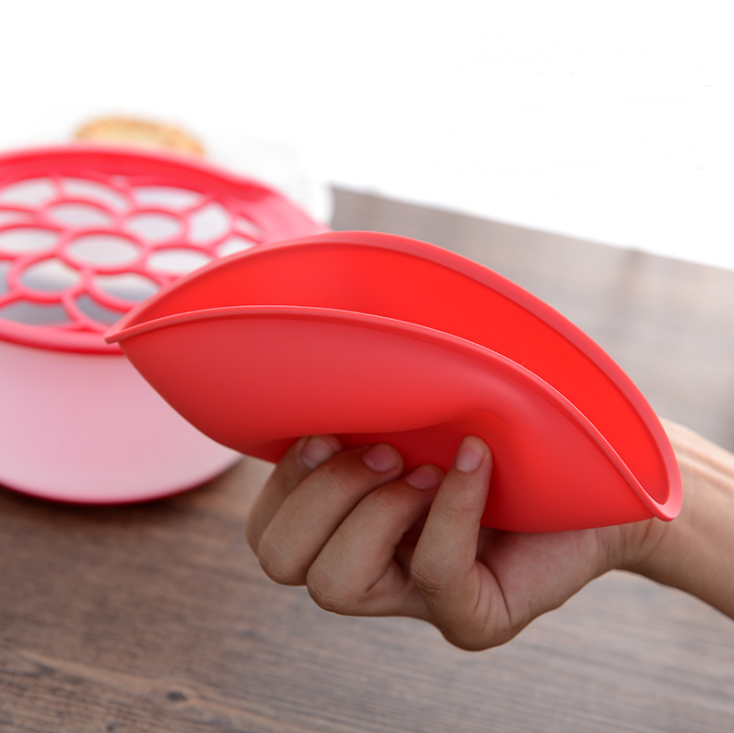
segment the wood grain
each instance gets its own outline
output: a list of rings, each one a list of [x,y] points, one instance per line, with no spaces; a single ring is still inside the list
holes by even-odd
[[[508,646],[474,655],[451,648],[429,625],[402,619],[357,619],[332,616],[314,606],[303,589],[277,587],[263,576],[244,539],[244,523],[250,501],[271,467],[247,458],[223,476],[197,490],[158,502],[132,507],[90,508],[56,505],[0,490],[0,731],[102,733],[306,733],[437,733],[492,730],[501,733],[540,731],[715,733],[731,730],[734,719],[734,636],[731,621],[690,597],[623,573],[611,574],[590,585],[558,611],[541,618]],[[548,300],[592,334],[632,374],[660,412],[693,425],[721,444],[734,447],[732,398],[734,275],[343,191],[337,193],[337,227],[383,229],[427,239],[477,258]]]

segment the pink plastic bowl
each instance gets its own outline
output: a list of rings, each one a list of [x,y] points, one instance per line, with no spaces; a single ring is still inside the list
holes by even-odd
[[[254,181],[235,177],[207,165],[171,155],[105,147],[72,145],[0,155],[0,484],[29,494],[65,501],[95,503],[127,502],[159,497],[197,485],[231,465],[240,455],[200,433],[178,414],[145,382],[116,346],[104,343],[103,333],[135,305],[193,268],[274,239],[324,230],[280,194]]]
[[[461,437],[478,434],[494,449],[495,467],[483,523],[496,528],[529,531],[562,530],[676,516],[681,504],[680,478],[670,444],[656,416],[629,378],[598,346],[556,311],[487,268],[432,245],[386,234],[359,232],[337,232],[267,245],[208,266],[170,286],[125,316],[108,334],[167,401],[211,438],[247,454],[275,461],[301,434],[336,433],[347,447],[387,440],[402,452],[408,469],[427,461],[448,469]]]
[[[0,461],[0,484],[39,497],[79,503],[117,503],[151,499],[194,486],[211,478],[229,466],[238,458],[238,454],[205,437],[173,411],[130,366],[122,356],[45,350],[0,341],[0,438],[2,449]]]

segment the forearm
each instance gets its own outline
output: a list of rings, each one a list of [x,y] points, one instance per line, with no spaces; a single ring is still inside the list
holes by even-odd
[[[734,455],[687,429],[674,423],[665,422],[664,426],[670,438],[680,467],[683,484],[683,508],[680,516],[668,524],[655,521],[649,528],[639,556],[629,569],[662,583],[689,592],[734,619]]]

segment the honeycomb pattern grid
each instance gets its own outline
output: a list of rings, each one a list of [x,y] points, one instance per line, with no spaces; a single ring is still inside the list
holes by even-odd
[[[265,240],[265,233],[249,219],[235,201],[168,184],[129,176],[87,172],[83,175],[49,174],[40,177],[0,180],[0,319],[29,328],[49,328],[100,335],[130,308],[176,278],[208,262],[248,248]]]

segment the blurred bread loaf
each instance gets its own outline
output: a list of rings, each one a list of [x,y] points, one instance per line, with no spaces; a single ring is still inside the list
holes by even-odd
[[[206,154],[202,144],[188,133],[175,126],[134,118],[112,116],[92,120],[79,127],[73,137],[79,141],[129,145],[162,149],[202,157]]]

